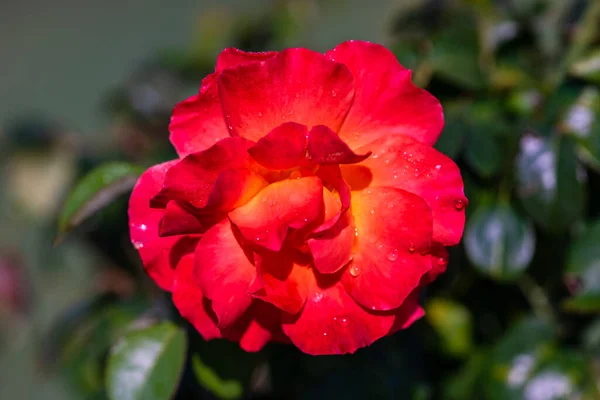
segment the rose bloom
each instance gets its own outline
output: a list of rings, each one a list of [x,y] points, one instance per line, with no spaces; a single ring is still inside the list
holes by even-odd
[[[258,351],[269,341],[292,343],[304,352],[317,355],[351,353],[412,324],[425,314],[419,304],[419,290],[446,269],[448,255],[445,246],[457,245],[462,235],[466,202],[460,171],[453,161],[432,148],[443,127],[443,112],[437,99],[411,82],[411,71],[401,66],[391,52],[379,45],[349,40],[323,55],[300,47],[279,52],[250,53],[228,48],[218,56],[215,71],[203,80],[199,93],[175,106],[170,125],[170,139],[180,158],[151,167],[141,176],[131,196],[129,210],[131,240],[139,252],[147,272],[162,289],[172,292],[173,300],[181,315],[191,322],[205,339],[224,338],[236,341],[247,351]]]

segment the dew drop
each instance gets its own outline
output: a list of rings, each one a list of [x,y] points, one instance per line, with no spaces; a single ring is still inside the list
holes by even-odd
[[[436,170],[440,170],[441,168],[441,164],[440,166],[439,164],[435,166],[435,168]]]
[[[345,317],[334,317],[334,321],[338,324],[343,327],[347,327],[349,324],[349,319]]]
[[[355,277],[359,276],[361,272],[361,270],[360,266],[354,264],[350,267],[349,271],[352,276]]]
[[[358,230],[356,227],[354,231],[355,231],[355,237],[358,237],[359,235]]]
[[[140,249],[144,247],[144,244],[141,242],[133,242],[133,244],[134,248],[139,250]]]
[[[439,257],[437,260],[437,264],[441,266],[443,266],[447,264],[448,262],[447,258],[443,257]]]
[[[388,260],[393,262],[397,260],[398,256],[398,251],[395,249],[390,252],[389,252],[387,256]],[[410,247],[409,250],[410,252]],[[413,250],[414,252],[414,249]]]
[[[327,332],[323,332],[323,336],[327,336]]]
[[[373,209],[371,209],[370,212],[371,215],[374,215],[375,214],[375,210]]]
[[[455,199],[454,205],[457,211],[460,211],[464,209],[465,207],[465,202],[461,199],[457,199],[456,201]]]
[[[261,201],[263,204],[267,202],[267,198],[265,197],[263,197]]]
[[[410,253],[414,253],[415,249],[416,249],[414,244],[412,242],[409,246],[408,250]]]
[[[262,112],[258,112],[258,116],[261,117],[263,116]]]
[[[331,97],[336,97],[337,94],[336,91],[332,90],[331,94],[333,96]]]

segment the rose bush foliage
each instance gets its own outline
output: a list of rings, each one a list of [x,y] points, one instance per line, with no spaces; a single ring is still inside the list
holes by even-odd
[[[443,112],[437,99],[411,82],[411,71],[401,66],[391,52],[376,44],[350,40],[323,55],[300,47],[279,52],[250,53],[228,48],[218,56],[215,71],[203,80],[199,93],[175,106],[170,124],[171,140],[180,158],[148,168],[135,186],[129,205],[130,235],[148,273],[162,289],[172,292],[174,304],[206,340],[223,337],[237,342],[247,351],[259,351],[268,341],[290,342],[308,354],[349,354],[409,325],[423,315],[418,292],[446,269],[448,254],[445,247],[456,245],[462,236],[467,202],[460,173],[455,163],[432,147],[443,128]]]

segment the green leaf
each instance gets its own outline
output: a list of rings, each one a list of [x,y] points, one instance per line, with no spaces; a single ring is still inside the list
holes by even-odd
[[[482,88],[485,84],[485,77],[479,63],[479,56],[480,50],[478,40],[478,35],[476,29],[476,23],[471,15],[466,14],[458,18],[454,19],[455,23],[451,26],[441,31],[438,37],[432,40],[432,47],[429,57],[429,61],[435,73],[439,78],[464,88],[474,90]]]
[[[430,324],[436,331],[441,340],[444,351],[452,356],[461,357],[469,355],[473,347],[472,326],[472,317],[468,309],[463,305],[459,303],[448,299],[438,298],[432,298],[426,305],[426,317]]]
[[[497,344],[492,351],[488,360],[487,378],[485,379],[484,386],[488,400],[523,400],[522,390],[535,369],[540,362],[546,359],[553,349],[555,332],[553,327],[547,322],[532,318],[528,318],[521,321],[511,329],[507,333]]]
[[[444,104],[445,116],[445,122],[443,131],[435,145],[435,148],[449,157],[454,158],[458,156],[465,142],[465,137],[470,130],[471,129],[466,120],[465,114],[468,112],[468,108],[464,104],[456,103]]]
[[[531,135],[527,135],[522,138],[520,145],[520,152],[516,160],[517,172],[517,192],[524,207],[528,213],[536,222],[547,230],[554,232],[563,231],[581,220],[585,210],[586,188],[587,175],[578,163],[575,150],[575,143],[573,138],[562,135],[552,139],[544,138]]]
[[[207,365],[203,363],[199,356],[195,354],[192,359],[193,368],[196,376],[200,384],[219,398],[225,400],[233,400],[241,398],[243,394],[243,386],[238,380],[227,380],[223,379]]]
[[[479,271],[496,279],[505,280],[514,279],[524,272],[534,255],[536,239],[532,225],[517,214],[509,205],[499,204],[495,205],[483,205],[478,208],[468,222],[465,233],[465,246],[467,255],[472,263]]]
[[[140,330],[132,331],[120,338],[111,350],[108,362],[106,380],[109,398],[113,400],[165,400],[170,399],[177,388],[184,365],[186,348],[186,336],[183,330],[170,323],[165,322]]]
[[[591,82],[600,84],[600,49],[595,49],[582,57],[571,65],[570,72],[571,75],[585,79]]]
[[[600,311],[600,245],[600,219],[593,224],[570,246],[565,275],[565,279],[574,296],[566,300],[563,304],[565,308],[572,311],[587,312],[596,312]]]
[[[140,167],[122,162],[111,162],[98,167],[93,170],[83,177],[71,192],[68,197],[59,218],[58,227],[58,236],[57,241],[87,218],[91,216],[121,195],[130,191],[143,171]]]

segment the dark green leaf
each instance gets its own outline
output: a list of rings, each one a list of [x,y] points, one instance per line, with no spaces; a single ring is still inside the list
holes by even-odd
[[[111,162],[98,167],[82,178],[69,195],[59,218],[58,227],[59,237],[64,235],[70,231],[84,220],[109,204],[118,197],[126,192],[130,191],[143,171],[140,167],[122,162]]]
[[[514,279],[524,271],[532,259],[535,249],[535,233],[530,223],[518,215],[510,206],[502,204],[495,205],[483,205],[478,208],[468,222],[465,234],[464,241],[467,254],[470,260],[479,271],[496,279]]]
[[[550,139],[529,135],[522,137],[520,154],[517,158],[517,172],[518,194],[524,207],[532,218],[545,229],[556,232],[564,230],[576,223],[582,218],[585,208],[586,174],[577,161],[575,150],[575,143],[572,138],[562,135],[554,139]]]
[[[171,398],[178,385],[185,360],[186,344],[186,337],[184,331],[172,324],[165,322],[148,328],[129,332],[117,341],[111,350],[108,362],[106,380],[109,398],[113,400],[166,400]]]
[[[574,295],[563,304],[567,309],[575,311],[592,312],[600,312],[600,221],[596,221],[593,225],[586,230],[573,244],[570,248],[565,275],[566,282]]]
[[[192,361],[195,374],[200,384],[219,398],[225,400],[232,400],[240,398],[243,394],[243,386],[238,380],[226,380],[222,378],[212,369],[208,365],[204,364],[198,355],[194,355]]]

